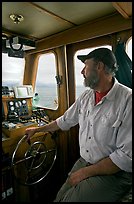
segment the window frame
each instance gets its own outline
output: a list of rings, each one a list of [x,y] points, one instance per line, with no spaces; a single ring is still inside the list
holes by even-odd
[[[54,62],[55,60],[55,69],[56,67],[55,73],[56,77],[58,75],[57,60],[57,54],[54,50],[50,50],[46,52],[42,52],[37,55],[37,64],[36,73],[34,85],[34,94],[36,91],[36,84],[37,80],[36,82],[38,74],[39,62],[41,56],[50,54],[54,54],[55,58]],[[45,106],[40,105],[37,107],[42,108],[49,109],[50,110],[54,110],[54,111],[58,109],[59,105],[59,96],[58,91],[57,80],[56,83],[56,88],[55,86],[56,90],[56,97],[55,101],[57,106],[54,108],[50,107],[43,105]]]

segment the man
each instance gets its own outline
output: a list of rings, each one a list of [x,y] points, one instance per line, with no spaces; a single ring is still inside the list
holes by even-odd
[[[132,171],[132,95],[132,90],[129,88],[119,83],[114,77],[117,69],[117,64],[116,59],[112,51],[106,48],[99,48],[91,52],[87,55],[79,56],[78,57],[85,65],[81,72],[84,77],[84,83],[86,87],[90,87],[90,89],[86,90],[64,114],[64,115],[58,118],[53,122],[43,127],[29,128],[25,131],[29,138],[37,132],[44,131],[54,131],[59,129],[63,130],[67,130],[79,123],[79,135],[80,157],[71,170],[66,181],[58,193],[54,202],[117,202],[127,190],[131,187]]]

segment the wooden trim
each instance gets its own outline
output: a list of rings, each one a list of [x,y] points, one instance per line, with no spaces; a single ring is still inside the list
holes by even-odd
[[[33,87],[34,90],[34,84],[36,80],[37,69],[38,59],[37,54],[33,54],[35,55],[26,56],[25,59],[25,69],[23,81],[24,86],[26,84],[31,84]]]
[[[112,36],[110,33],[110,35],[99,37],[94,39],[90,39],[85,41],[78,42],[74,44],[73,45],[73,49],[75,53],[77,50],[84,49],[92,47],[96,47],[101,46],[105,44],[107,45],[111,45],[112,47]]]
[[[66,47],[64,46],[61,47],[56,49],[58,60],[57,58],[58,65],[57,63],[58,67],[58,71],[60,76],[62,76],[62,82],[59,88],[59,99],[58,97],[59,103],[59,113],[60,115],[64,113],[69,106],[68,89],[68,82],[67,71],[66,54]]]
[[[69,101],[69,108],[72,105],[75,100],[75,96],[76,88],[74,85],[75,80],[74,63],[73,64],[74,60],[74,54],[73,45],[69,45],[67,46],[66,47],[66,51],[67,67],[68,83],[68,87],[69,95],[68,93]]]
[[[113,6],[123,17],[127,19],[131,17],[132,15],[132,2],[112,2]]]
[[[10,30],[10,31],[4,28],[2,28],[2,34],[4,34],[8,37],[13,37],[17,36],[22,38],[34,40],[39,40],[39,38],[34,37],[30,35],[25,35],[19,34],[16,32]]]
[[[99,37],[117,32],[132,28],[132,20],[130,19],[124,19],[121,15],[117,14],[113,14],[115,15],[108,16],[92,22],[89,22],[83,25],[78,26],[74,28],[69,29],[65,31],[50,37],[48,37],[42,40],[37,41],[37,49],[32,51],[28,51],[27,54],[30,54],[38,52],[49,49],[52,49],[60,46],[78,42]]]

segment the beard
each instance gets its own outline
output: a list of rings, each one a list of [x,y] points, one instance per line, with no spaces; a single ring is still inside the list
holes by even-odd
[[[89,87],[93,89],[96,88],[99,82],[99,77],[96,70],[92,70],[90,76],[85,78],[84,81],[84,85],[85,87]]]

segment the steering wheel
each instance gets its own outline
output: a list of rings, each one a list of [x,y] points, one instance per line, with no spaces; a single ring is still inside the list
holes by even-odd
[[[57,147],[56,143],[55,136],[56,133],[52,133],[48,132],[50,133],[45,133],[45,136],[42,132],[43,135],[39,136],[35,137],[31,137],[29,142],[27,142],[26,138],[28,137],[25,135],[21,138],[16,147],[12,155],[11,165],[13,170],[13,173],[15,177],[21,184],[26,185],[33,185],[39,182],[45,178],[48,174],[52,168],[55,162],[57,155]],[[36,141],[37,137],[40,139],[40,141]]]

